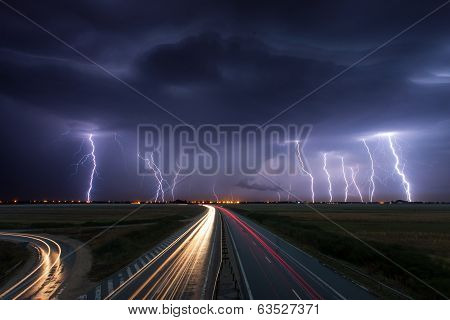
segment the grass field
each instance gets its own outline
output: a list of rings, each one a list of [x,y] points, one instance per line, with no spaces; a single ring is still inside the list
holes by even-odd
[[[19,229],[85,227],[107,226],[117,222],[134,210],[138,209],[141,205],[119,204],[107,204],[71,205],[6,205],[0,206],[0,229]],[[194,213],[198,213],[200,209],[196,206],[178,205],[160,205],[153,204],[143,206],[134,214],[119,223],[120,225],[151,222],[155,219],[162,217],[176,216],[179,213],[187,214]]]
[[[401,204],[389,205],[363,205],[357,204],[313,205],[321,214],[302,204],[240,204],[227,206],[252,219],[317,257],[330,266],[363,284],[383,298],[397,298],[395,294],[378,283],[381,282],[397,289],[414,298],[443,298],[441,295],[380,255],[342,229],[338,225],[376,249],[419,278],[448,297],[450,293],[450,205]],[[329,222],[325,217],[336,223]]]
[[[4,241],[0,241],[0,285],[4,284],[7,278],[16,271],[19,266],[27,260],[30,255],[30,253],[25,246],[20,244]]]
[[[169,235],[190,222],[205,210],[204,207],[193,205],[146,205],[141,207],[137,205],[121,205],[93,204],[91,205],[26,205],[0,206],[0,229],[21,229],[31,233],[44,233],[64,236],[79,240],[83,243],[87,242],[92,256],[92,266],[88,276],[90,281],[96,281],[101,280],[126,265]],[[113,224],[117,224],[113,229],[106,229]]]

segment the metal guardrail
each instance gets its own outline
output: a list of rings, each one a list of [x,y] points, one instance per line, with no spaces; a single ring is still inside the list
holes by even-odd
[[[231,275],[231,281],[237,297],[240,299],[248,299],[248,297],[242,289],[244,286],[241,278],[237,261],[235,256],[234,251],[229,249],[232,244],[230,243],[231,239],[230,238],[229,231],[227,230],[226,223],[223,218],[223,215],[219,212],[222,225],[222,237],[221,241],[222,247],[222,261],[220,267],[219,275],[217,281],[216,288],[226,285],[220,281],[223,276],[222,272],[228,272],[228,275]],[[214,299],[220,299],[222,298],[218,295],[220,291],[216,289]],[[225,267],[228,270],[224,270]]]

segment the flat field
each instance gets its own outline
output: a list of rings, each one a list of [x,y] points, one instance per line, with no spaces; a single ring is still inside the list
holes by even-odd
[[[82,204],[54,205],[50,204],[48,205],[4,205],[0,206],[0,229],[46,229],[76,227],[89,227],[108,226],[118,222],[119,225],[140,224],[153,221],[160,218],[165,217],[181,218],[197,214],[203,210],[201,207],[192,205],[162,205],[156,204],[142,205],[120,204]]]

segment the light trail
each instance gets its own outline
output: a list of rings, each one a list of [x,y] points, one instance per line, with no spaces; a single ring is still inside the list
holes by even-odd
[[[387,136],[389,143],[390,148],[395,159],[395,163],[394,167],[396,172],[401,179],[402,181],[402,185],[404,189],[407,199],[408,203],[412,201],[410,189],[410,184],[407,179],[405,174],[404,173],[404,169],[400,169],[400,160],[398,155],[395,149],[393,139],[392,139],[394,134],[388,134]]]
[[[202,268],[209,268],[206,264],[208,253],[211,247],[216,211],[214,207],[206,206],[208,209],[205,219],[199,224],[182,244],[160,267],[157,271],[158,277],[154,284],[149,288],[135,292],[132,299],[137,298],[136,294],[141,294],[147,291],[141,299],[162,299],[166,300],[171,299],[180,299],[185,291],[187,286],[195,270],[197,279],[207,280],[202,275]]]
[[[327,176],[328,184],[328,189],[329,195],[330,197],[329,202],[333,202],[332,185],[331,181],[331,177],[328,171],[327,166],[327,153],[323,153],[323,169]]]
[[[349,185],[348,180],[346,176],[345,168],[344,157],[341,157],[341,167],[344,180],[345,184],[344,195],[344,202],[347,202],[348,197],[348,193]]]
[[[158,185],[156,193],[154,200],[156,203],[161,198],[161,202],[165,202],[165,193],[163,184],[167,183],[163,177],[161,172],[159,168],[154,161],[153,152],[150,153],[150,158],[147,158],[141,157],[139,153],[138,152],[138,156],[142,161],[143,159],[145,163],[149,169],[153,171],[155,179],[157,180],[157,185]]]
[[[286,269],[293,278],[305,291],[312,299],[323,299],[316,290],[308,284],[304,278],[288,263],[282,257],[279,253],[275,250],[253,229],[245,222],[236,215],[227,209],[222,207],[218,207],[225,214],[236,222],[254,238],[273,258],[277,262]]]
[[[182,299],[186,299],[186,295],[191,299],[205,299],[205,292],[202,288],[206,288],[206,283],[212,279],[204,276],[209,272],[215,234],[217,236],[216,230],[220,228],[220,223],[217,219],[216,209],[211,206],[203,205],[208,209],[205,214],[167,247],[150,261],[139,271],[107,296],[106,299]],[[150,272],[147,269],[155,265],[155,270]]]
[[[361,193],[360,189],[356,182],[356,177],[359,171],[359,167],[358,166],[356,171],[352,168],[354,167],[350,167],[351,172],[352,182],[356,189],[360,198],[361,202],[364,202],[363,197]]]
[[[54,240],[41,236],[17,233],[7,233],[1,232],[0,236],[14,239],[20,239],[20,241],[26,241],[37,250],[39,257],[39,264],[17,282],[0,294],[0,299],[11,299],[9,300],[36,298],[37,299],[50,299],[59,287],[63,276],[62,272],[61,253],[61,247]]]
[[[297,140],[296,143],[296,150],[297,158],[299,162],[301,172],[309,176],[310,180],[311,195],[312,203],[316,202],[315,201],[314,186],[314,178],[312,174],[310,172],[306,170],[305,165],[302,159],[301,154],[300,145],[300,141]]]
[[[179,164],[177,163],[176,162],[177,168],[175,172],[175,176],[174,176],[171,188],[172,201],[176,200],[175,199],[174,195],[174,191],[176,186],[177,179],[181,170],[181,166],[177,165]]]
[[[369,196],[370,202],[373,202],[373,200],[375,189],[375,184],[374,180],[375,174],[374,166],[374,162],[372,154],[367,144],[365,139],[362,139],[362,141],[366,149],[370,159],[371,165],[371,174],[369,179],[370,181],[369,192]]]
[[[280,192],[277,192],[278,198],[278,202],[281,202],[281,196]]]

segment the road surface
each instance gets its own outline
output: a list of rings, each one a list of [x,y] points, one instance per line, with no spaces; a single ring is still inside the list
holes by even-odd
[[[363,288],[346,279],[332,270],[323,265],[319,261],[248,219],[229,210],[221,207],[216,207],[223,214],[225,225],[229,233],[237,258],[241,274],[244,290],[248,299],[373,299],[374,297]]]
[[[63,276],[61,258],[61,248],[59,244],[53,240],[43,236],[28,234],[4,232],[0,232],[0,239],[8,241],[27,243],[32,248],[35,261],[34,265],[19,279],[12,285],[0,292],[0,299],[49,299],[55,294],[61,283]]]
[[[220,263],[220,233],[221,227],[219,218],[215,208],[211,206],[205,206],[208,210],[202,217],[179,236],[169,245],[149,262],[138,272],[131,277],[105,298],[109,299],[211,299],[213,294]]]

